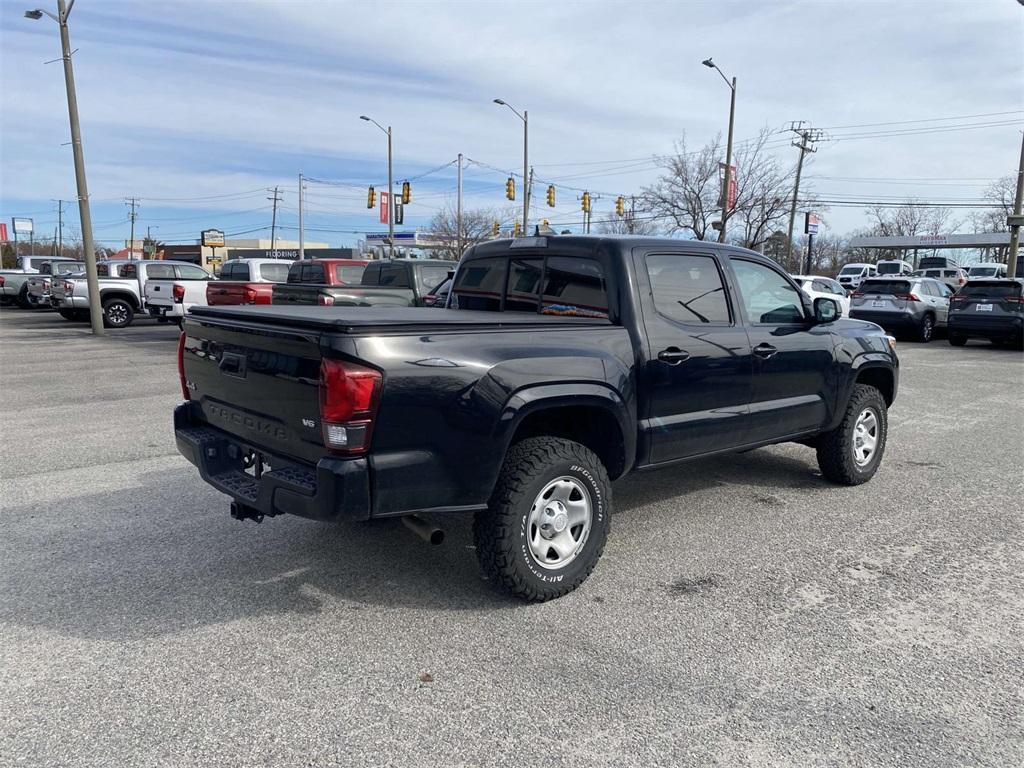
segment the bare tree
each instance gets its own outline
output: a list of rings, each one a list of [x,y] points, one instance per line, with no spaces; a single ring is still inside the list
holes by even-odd
[[[658,180],[643,191],[643,206],[661,221],[668,232],[691,232],[696,239],[712,239],[718,235],[711,224],[720,219],[719,161],[724,156],[719,135],[695,152],[688,151],[685,136],[675,146],[675,154],[654,157],[663,172]],[[766,148],[774,132],[766,126],[754,139],[740,144],[735,152],[736,176],[736,197],[734,207],[727,220],[727,228],[734,233],[731,240],[751,249],[761,249],[775,229],[782,223],[788,212],[794,170],[786,170]]]
[[[613,216],[596,222],[598,232],[602,234],[630,234],[642,236],[655,235],[659,233],[659,225],[646,211],[627,209],[623,217]]]
[[[653,158],[662,171],[661,175],[655,183],[643,189],[642,195],[643,207],[660,220],[668,233],[690,232],[698,240],[708,239],[716,235],[710,224],[719,218],[716,208],[719,194],[718,171],[719,159],[722,155],[720,134],[696,152],[688,152],[685,134],[675,145],[673,154]]]
[[[983,198],[993,206],[973,213],[969,220],[972,229],[978,233],[1006,232],[1007,228],[1006,219],[1012,213],[1016,188],[1016,175],[1008,175],[992,182],[983,193]],[[1005,262],[1008,257],[1008,246],[997,246],[999,247],[981,249],[979,256],[983,261],[996,260]]]
[[[895,207],[874,206],[868,209],[868,215],[872,222],[868,230],[863,233],[872,236],[907,237],[919,235],[934,235],[956,231],[963,223],[953,219],[951,209],[926,205],[913,199],[908,199],[905,203]],[[903,249],[876,249],[873,255],[879,259],[893,259],[902,258],[904,254]]]
[[[462,210],[462,244],[464,249],[492,238],[494,222],[503,220],[502,214],[494,209],[482,208],[476,209]],[[436,251],[438,258],[457,259],[461,256],[458,251],[457,210],[449,203],[434,215],[429,225],[431,232],[450,244]]]

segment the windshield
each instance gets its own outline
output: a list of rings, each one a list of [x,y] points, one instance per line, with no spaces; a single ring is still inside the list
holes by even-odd
[[[899,274],[902,270],[902,265],[898,263],[888,263],[882,262],[877,265],[877,270],[878,274]]]
[[[438,285],[447,278],[451,268],[445,264],[440,266],[424,266],[416,270],[416,278],[420,293],[425,294],[429,293],[431,289]]]
[[[903,280],[867,280],[861,286],[861,292],[866,293],[882,295],[895,295],[908,293],[910,288],[910,282]]]
[[[860,275],[863,271],[863,266],[845,266],[839,274],[844,275]]]

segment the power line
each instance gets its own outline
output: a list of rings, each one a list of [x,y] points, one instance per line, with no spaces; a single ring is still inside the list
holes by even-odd
[[[902,125],[918,123],[949,121],[955,120],[1001,116],[1016,114],[1024,114],[1024,110],[1012,110],[1004,112],[984,113],[972,115],[966,115],[898,121],[834,126],[826,126],[821,130],[838,130],[852,128],[875,127],[893,125]]]

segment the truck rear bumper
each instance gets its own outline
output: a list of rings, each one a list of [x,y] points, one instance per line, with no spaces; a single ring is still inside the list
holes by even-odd
[[[296,463],[245,444],[229,433],[193,420],[191,403],[184,403],[175,409],[174,420],[176,441],[179,452],[196,466],[205,481],[240,504],[264,515],[292,514],[322,521],[367,520],[370,515],[369,468],[366,458],[340,459],[322,458],[315,467]],[[245,471],[245,457],[256,451],[270,467],[258,477]]]
[[[169,304],[171,305],[147,303],[147,310],[149,315],[155,318],[165,317],[166,318],[182,318],[186,313],[186,308],[181,304]]]

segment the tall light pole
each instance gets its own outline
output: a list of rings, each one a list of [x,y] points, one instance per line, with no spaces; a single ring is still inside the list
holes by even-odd
[[[712,60],[712,58],[707,58],[702,64],[717,71],[729,87],[731,92],[730,109],[728,129],[726,162],[724,174],[724,184],[722,200],[722,215],[718,241],[724,244],[726,235],[726,225],[729,215],[729,205],[732,164],[732,153],[737,81],[735,77],[729,79]]]
[[[528,232],[528,220],[529,214],[530,192],[529,162],[528,155],[528,113],[525,109],[522,114],[504,101],[496,98],[493,103],[507,107],[522,120],[524,128],[523,141],[523,222],[522,231],[525,237]]]
[[[389,242],[389,258],[394,259],[394,213],[395,207],[393,203],[392,129],[389,125],[386,129],[376,121],[366,115],[361,115],[360,119],[372,123],[387,135],[388,178],[388,220]]]
[[[45,14],[59,24],[73,154],[86,270],[92,332],[99,336],[104,335],[103,315],[101,307],[88,192],[86,179],[70,43],[67,20],[76,0],[67,5],[65,0],[57,0],[57,15],[41,9],[26,11],[24,16],[37,21]]]

